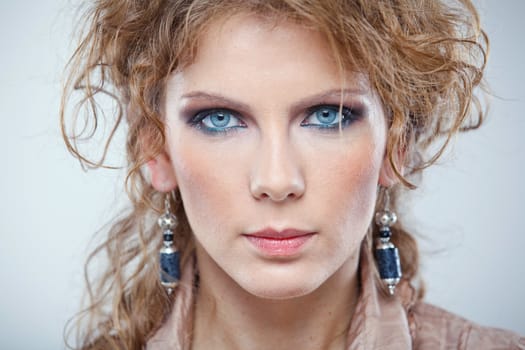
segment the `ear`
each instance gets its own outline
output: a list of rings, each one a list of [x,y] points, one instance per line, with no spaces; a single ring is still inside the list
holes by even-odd
[[[390,162],[389,157],[385,154],[379,176],[379,184],[384,187],[389,188],[396,184],[400,181],[395,172]],[[402,174],[404,173],[404,165],[403,167],[404,154],[398,154],[398,156],[394,158],[394,161],[398,167],[399,172]]]
[[[147,162],[147,167],[150,173],[151,177],[151,181],[152,185],[157,191],[165,193],[173,190],[177,187],[177,183],[175,173],[172,166],[170,159],[167,153],[162,152],[153,159]]]

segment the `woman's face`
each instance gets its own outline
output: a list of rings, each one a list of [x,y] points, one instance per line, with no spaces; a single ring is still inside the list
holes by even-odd
[[[166,153],[150,163],[153,186],[162,191],[179,188],[186,213],[195,236],[201,277],[212,270],[214,278],[222,278],[254,295],[267,298],[283,299],[309,294],[348,265],[356,266],[359,249],[372,217],[378,183],[386,180],[381,175],[386,137],[385,117],[380,102],[363,76],[355,73],[341,78],[328,46],[318,32],[287,22],[269,23],[249,15],[238,15],[211,25],[202,37],[196,59],[192,64],[172,75],[167,86],[165,108],[168,139]],[[342,115],[339,111],[339,101],[343,102]]]

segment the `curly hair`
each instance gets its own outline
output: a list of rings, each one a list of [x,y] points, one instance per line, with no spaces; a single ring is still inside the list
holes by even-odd
[[[166,138],[161,106],[167,79],[174,70],[183,68],[193,61],[198,49],[199,37],[207,26],[219,17],[241,12],[252,13],[269,20],[284,19],[315,28],[326,38],[341,72],[350,69],[365,73],[381,100],[389,122],[386,155],[394,172],[400,181],[391,195],[393,210],[399,205],[400,194],[416,187],[419,173],[438,159],[451,139],[460,132],[481,126],[484,115],[474,91],[481,84],[488,51],[488,40],[480,25],[477,11],[469,0],[206,0],[98,0],[84,10],[85,20],[80,42],[68,65],[60,114],[63,137],[70,152],[89,168],[108,167],[107,154],[118,130],[125,128],[127,157],[126,189],[131,202],[130,209],[113,224],[105,241],[92,252],[86,264],[87,306],[69,326],[69,331],[76,330],[78,347],[82,349],[141,349],[170,311],[178,294],[168,298],[157,279],[158,264],[156,259],[161,243],[154,226],[154,215],[160,211],[163,196],[155,191],[141,168],[162,151]],[[416,277],[418,270],[418,250],[414,238],[398,222],[393,239],[399,248],[405,279],[410,282]],[[172,203],[181,222],[176,237],[183,253],[182,264],[186,264],[193,254],[192,232],[180,203]],[[98,140],[103,129],[101,155],[90,158],[82,148],[84,144]],[[103,256],[108,259],[99,277],[92,279],[89,273],[89,265]],[[115,107],[109,118],[102,102],[113,101]],[[372,224],[367,238],[374,234]]]

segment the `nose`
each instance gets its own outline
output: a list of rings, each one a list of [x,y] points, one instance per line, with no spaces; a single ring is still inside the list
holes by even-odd
[[[250,181],[250,189],[252,196],[258,199],[268,199],[275,202],[281,202],[291,199],[297,199],[303,196],[305,189],[305,183],[300,164],[300,160],[289,141],[286,137],[270,137],[263,141],[253,161],[253,169]]]

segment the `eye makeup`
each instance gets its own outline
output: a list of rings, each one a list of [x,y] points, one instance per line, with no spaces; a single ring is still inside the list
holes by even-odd
[[[187,100],[179,114],[187,125],[207,135],[225,135],[241,131],[251,125],[257,124],[257,116],[253,113],[248,105],[220,96],[204,93],[193,93],[182,98]],[[297,119],[299,126],[305,128],[322,132],[340,131],[350,126],[355,122],[367,117],[368,113],[367,103],[359,95],[351,99],[347,97],[347,102],[340,105],[341,100],[340,95],[333,93],[323,94],[304,99],[290,106],[286,112],[290,117],[292,122]]]
[[[363,118],[365,114],[364,112],[365,108],[362,106],[356,106],[350,107],[331,104],[323,104],[308,108],[306,115],[308,116],[301,122],[301,126],[311,128],[317,128],[325,131],[329,131],[333,129],[344,129],[354,122]]]
[[[226,108],[212,108],[210,109],[205,109],[197,112],[188,119],[188,124],[198,130],[210,135],[225,134],[233,132],[239,129],[246,128],[247,126],[242,119],[237,113]]]

